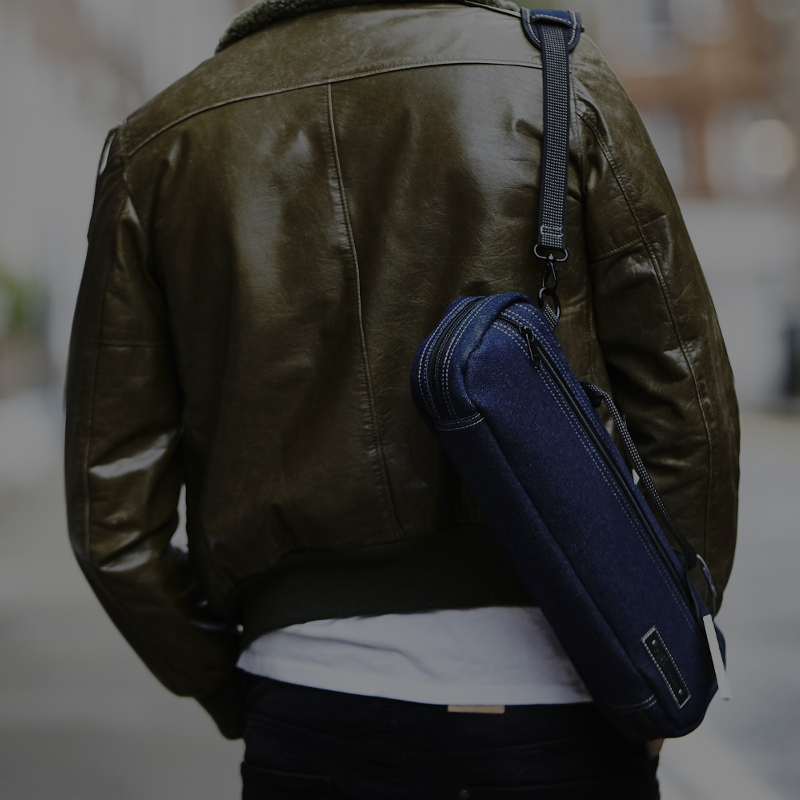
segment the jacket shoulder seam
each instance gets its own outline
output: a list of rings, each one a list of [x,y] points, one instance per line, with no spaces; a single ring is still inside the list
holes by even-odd
[[[711,481],[711,470],[713,462],[711,433],[706,413],[703,405],[697,373],[679,329],[673,304],[664,279],[660,263],[646,232],[646,225],[640,220],[631,197],[630,189],[623,177],[619,166],[608,143],[603,138],[587,111],[577,111],[580,117],[593,133],[609,165],[639,232],[658,280],[659,285],[666,304],[673,330],[685,361],[691,374],[697,404],[703,424],[708,452],[708,473],[709,477],[706,492],[703,538],[704,542],[704,554],[707,547],[709,524]]]
[[[418,62],[387,64],[381,67],[343,74],[332,78],[328,77],[302,83],[290,85],[234,97],[196,109],[180,116],[147,135],[133,146],[127,157],[132,158],[145,147],[160,136],[175,127],[189,120],[208,112],[220,109],[233,104],[292,92],[322,86],[384,74],[431,67],[469,65],[517,66],[522,68],[542,70],[541,63],[512,59],[469,59],[439,60],[434,59]]]

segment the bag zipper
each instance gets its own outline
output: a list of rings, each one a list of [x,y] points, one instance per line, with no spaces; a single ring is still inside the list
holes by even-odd
[[[448,413],[441,382],[443,363],[446,347],[460,325],[474,306],[484,298],[475,298],[464,305],[448,323],[440,333],[432,352],[428,364],[428,384],[433,400],[434,408],[440,419],[444,420],[448,418]]]
[[[694,608],[694,604],[681,577],[668,554],[666,547],[643,510],[635,494],[631,491],[625,475],[608,449],[608,445],[598,434],[581,405],[576,399],[549,354],[535,338],[531,329],[502,315],[496,320],[499,324],[513,329],[526,341],[531,360],[535,367],[545,366],[549,375],[567,401],[588,437],[599,452],[619,487],[635,510],[638,518],[657,552],[685,599],[690,610]]]

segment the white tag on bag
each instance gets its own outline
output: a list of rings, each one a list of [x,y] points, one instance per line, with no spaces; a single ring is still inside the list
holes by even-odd
[[[711,615],[707,614],[703,618],[704,625],[708,641],[713,664],[715,670],[719,693],[721,698],[725,700],[732,700],[731,689],[727,676],[713,620]]]

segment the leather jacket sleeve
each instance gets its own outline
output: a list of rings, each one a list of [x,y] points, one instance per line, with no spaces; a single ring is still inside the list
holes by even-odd
[[[738,410],[732,375],[715,310],[672,189],[635,108],[596,49],[579,62],[576,71],[577,112],[583,136],[585,219],[596,332],[615,399],[627,420],[632,435],[670,513],[699,554],[708,562],[720,597],[731,572],[736,537],[739,436]],[[710,609],[712,602],[699,568],[692,574]],[[595,48],[588,40],[583,47]]]
[[[115,141],[106,168],[98,183],[86,264],[72,333],[66,397],[67,415],[65,465],[70,539],[81,567],[108,614],[150,669],[171,692],[201,698],[216,697],[231,681],[236,659],[235,635],[206,614],[200,586],[188,555],[171,541],[178,522],[177,506],[182,483],[180,451],[182,400],[172,354],[165,300],[149,269],[153,256],[128,187],[124,159]]]

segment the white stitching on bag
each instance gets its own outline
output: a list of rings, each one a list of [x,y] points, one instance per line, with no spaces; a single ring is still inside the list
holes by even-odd
[[[418,383],[423,389],[423,395],[426,390],[430,398],[432,417],[436,412],[434,400],[430,387],[427,381],[423,382],[423,368],[427,363],[426,356],[427,352],[435,340],[435,332],[446,327],[450,320],[456,316],[465,306],[469,301],[468,297],[464,302],[456,306],[437,326],[433,334],[429,337],[422,354],[420,358],[418,374]]]
[[[455,415],[455,411],[454,407],[450,401],[449,392],[449,369],[452,353],[458,343],[465,333],[469,324],[483,306],[483,302],[477,302],[475,307],[467,316],[462,323],[458,336],[452,341],[445,354],[443,359],[444,381],[444,395],[449,411]]]
[[[476,426],[484,421],[483,415],[479,413],[461,421],[462,420],[456,421],[464,424],[450,424],[437,422],[435,424],[438,429],[445,432],[457,430],[464,430]]]

